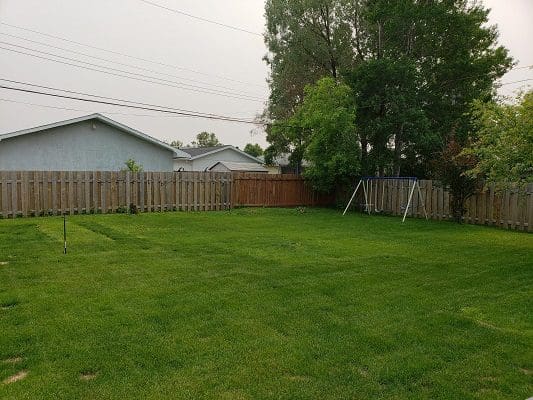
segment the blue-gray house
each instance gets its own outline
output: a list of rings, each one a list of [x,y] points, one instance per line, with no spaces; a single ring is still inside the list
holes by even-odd
[[[92,114],[86,116],[6,134],[0,135],[0,170],[9,171],[50,171],[54,170],[69,171],[117,171],[123,169],[125,161],[132,159],[142,166],[145,171],[173,171],[175,160],[190,158],[190,155],[154,138],[99,114]]]

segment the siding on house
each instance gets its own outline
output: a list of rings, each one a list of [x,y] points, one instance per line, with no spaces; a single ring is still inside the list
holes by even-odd
[[[175,155],[171,150],[125,132],[118,128],[96,119],[92,119],[9,138],[0,138],[0,170],[11,171],[39,170],[46,171],[56,170],[69,171],[118,171],[125,167],[124,162],[129,159],[133,159],[147,171],[173,171],[173,159]]]

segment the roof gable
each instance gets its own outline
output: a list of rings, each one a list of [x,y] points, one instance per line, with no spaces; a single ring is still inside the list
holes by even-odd
[[[269,172],[266,168],[256,163],[243,163],[239,162],[219,161],[209,168],[210,171],[218,165],[222,165],[231,171],[254,172]]]
[[[98,113],[88,115],[45,125],[0,135],[0,141],[11,138],[29,134],[64,126],[91,120],[97,120],[103,123],[136,137],[173,152],[175,158],[190,158],[190,155],[155,138],[113,120]]]
[[[248,154],[241,150],[231,145],[222,145],[224,146],[206,147],[189,148],[185,148],[179,149],[191,156],[191,160],[197,159],[226,150],[232,150],[248,158],[252,161],[259,164],[264,164],[261,160]]]

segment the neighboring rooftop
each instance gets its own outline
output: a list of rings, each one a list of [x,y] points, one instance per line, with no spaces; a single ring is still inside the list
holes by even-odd
[[[206,147],[189,147],[181,148],[180,150],[190,155],[191,159],[201,158],[210,154],[214,154],[221,151],[228,149],[232,150],[248,158],[255,163],[262,164],[263,162],[259,159],[248,154],[238,148],[231,145],[220,145],[222,146]]]
[[[80,117],[56,122],[49,124],[26,129],[4,134],[0,134],[0,141],[24,135],[40,132],[46,130],[92,120],[96,120],[136,137],[173,152],[175,157],[182,158],[186,158],[188,154],[185,154],[180,150],[169,145],[151,136],[113,120],[99,113],[95,113]]]
[[[259,164],[255,163],[244,163],[238,162],[220,161],[208,169],[213,170],[216,166],[221,165],[228,169],[229,171],[242,172],[269,172],[266,168]]]
[[[187,153],[192,157],[194,157],[202,155],[226,148],[231,147],[233,147],[229,145],[220,145],[222,146],[204,147],[189,147],[181,148],[180,150]]]

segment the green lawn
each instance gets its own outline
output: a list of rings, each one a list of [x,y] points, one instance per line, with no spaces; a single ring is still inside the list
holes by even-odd
[[[243,209],[229,212],[75,216],[68,219],[69,255],[62,255],[62,220],[58,217],[0,220],[0,399],[504,399],[525,399],[533,394],[533,235],[455,224],[393,218],[353,214],[345,217],[335,210]],[[11,384],[5,380],[23,371],[28,376]]]

